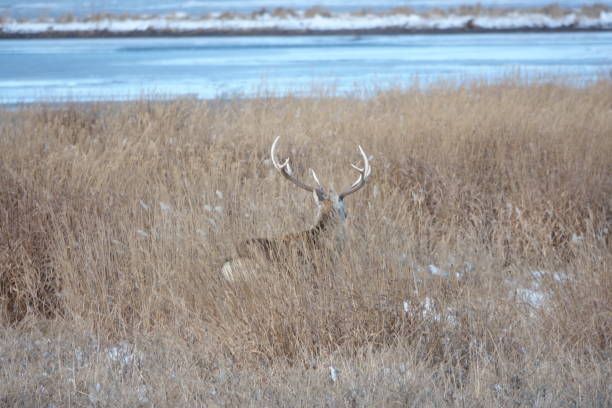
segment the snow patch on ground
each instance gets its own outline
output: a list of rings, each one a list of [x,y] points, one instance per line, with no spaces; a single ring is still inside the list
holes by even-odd
[[[547,296],[544,292],[524,288],[520,288],[516,290],[517,296],[521,301],[534,308],[540,308],[544,306],[546,302]]]
[[[462,271],[457,272],[453,273],[438,267],[436,265],[430,264],[428,266],[429,271],[432,275],[439,276],[444,278],[448,278],[454,276],[457,280],[461,280],[466,272],[470,272],[473,268],[471,264],[466,263]],[[454,267],[451,263],[448,267]]]
[[[429,297],[425,297],[424,300],[418,303],[414,303],[408,300],[404,300],[402,306],[404,313],[413,313],[420,310],[421,317],[426,318],[430,318],[437,322],[444,321],[449,325],[455,327],[459,325],[456,315],[456,310],[449,307],[442,313],[437,311],[437,308],[433,299]]]
[[[550,295],[543,287],[544,281],[548,279],[555,283],[565,283],[571,281],[571,279],[567,274],[547,271],[536,270],[529,273],[530,281],[528,287],[521,287],[517,281],[513,280],[505,280],[503,284],[516,288],[509,292],[509,295],[515,298],[522,303],[534,309],[540,309],[547,306]]]

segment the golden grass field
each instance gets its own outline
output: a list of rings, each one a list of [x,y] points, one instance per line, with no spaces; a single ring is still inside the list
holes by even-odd
[[[186,100],[28,106],[0,112],[0,406],[44,407],[311,406],[610,407],[612,396],[612,80],[604,79],[582,88],[509,79],[498,84],[434,85],[426,89],[388,90],[366,99],[324,95],[208,101]],[[254,280],[227,283],[219,272],[235,243],[247,237],[271,237],[311,227],[316,209],[310,194],[296,188],[274,171],[268,156],[274,136],[281,136],[280,155],[292,157],[296,172],[304,179],[312,166],[323,183],[342,188],[356,179],[348,163],[359,163],[358,143],[372,156],[373,174],[365,188],[347,198],[348,232],[343,251],[289,256],[283,264],[267,266]]]

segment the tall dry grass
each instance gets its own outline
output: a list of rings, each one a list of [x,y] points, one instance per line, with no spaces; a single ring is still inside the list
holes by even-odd
[[[25,107],[0,112],[0,299],[3,327],[0,331],[0,393],[3,405],[187,406],[389,406],[608,406],[610,399],[612,170],[612,82],[604,80],[581,89],[551,84],[528,84],[510,80],[501,84],[439,85],[423,90],[386,91],[368,99],[321,97],[296,99],[290,97],[208,102],[189,100]],[[354,180],[348,162],[358,160],[357,143],[373,156],[373,175],[367,187],[347,199],[349,231],[343,252],[289,257],[284,264],[271,266],[255,280],[228,285],[219,274],[223,260],[232,254],[233,243],[251,236],[272,236],[309,227],[314,221],[314,201],[275,173],[268,158],[270,144],[276,134],[282,136],[282,151],[292,156],[299,175],[312,166],[324,183],[342,187]],[[339,370],[333,381],[329,367]]]

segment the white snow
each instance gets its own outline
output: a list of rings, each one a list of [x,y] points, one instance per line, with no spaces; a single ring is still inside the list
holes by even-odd
[[[431,274],[434,275],[440,276],[446,278],[447,278],[450,276],[449,272],[443,270],[439,268],[432,264],[428,265],[428,267]]]
[[[558,281],[564,281],[569,280],[569,276],[567,274],[559,273],[553,273],[552,275],[555,280]]]
[[[565,27],[612,29],[612,12],[601,12],[599,17],[593,18],[577,12],[571,12],[558,18],[542,13],[533,12],[529,13],[515,11],[496,16],[482,15],[462,15],[448,14],[444,15],[408,14],[383,14],[371,13],[360,15],[345,13],[333,13],[329,16],[316,15],[307,17],[303,12],[298,12],[295,16],[281,17],[267,13],[253,17],[237,15],[227,18],[216,17],[196,19],[180,13],[163,16],[114,19],[110,18],[93,21],[79,20],[68,22],[62,22],[51,19],[44,21],[18,20],[7,18],[0,25],[0,29],[5,33],[19,33],[28,34],[52,31],[73,31],[80,32],[105,30],[116,33],[152,30],[189,31],[193,30],[214,31],[241,31],[258,30],[323,31],[389,29],[397,28],[411,30],[438,30],[463,29],[468,25],[484,29],[548,28],[553,29]]]
[[[532,283],[532,286],[539,286],[540,282],[548,276],[553,278],[556,281],[561,282],[566,281],[570,279],[568,275],[563,273],[552,272],[546,271],[532,271],[531,274],[534,280]]]
[[[429,272],[433,275],[439,276],[445,278],[449,278],[451,275],[451,273],[432,264],[429,264],[428,267]],[[465,272],[470,271],[474,267],[469,263],[465,263],[463,272],[457,272],[453,274],[457,280],[461,280],[463,277]],[[448,265],[451,266],[453,265]]]
[[[420,303],[420,307],[422,307],[421,315],[424,319],[430,317],[435,321],[440,322],[442,319],[442,314],[437,312],[433,299],[429,297],[425,297],[425,299]],[[456,315],[456,310],[447,306],[445,315],[445,319],[448,324],[455,327],[459,325]],[[410,313],[412,308],[411,302],[408,299],[403,302],[403,311],[406,313]],[[414,309],[416,311],[418,307],[417,305]]]
[[[336,367],[332,366],[329,366],[330,374],[330,378],[333,383],[335,383],[337,380],[337,376],[339,371]]]
[[[90,384],[88,388],[88,398],[91,403],[96,405],[102,401],[101,389],[101,385],[98,383],[94,384]]]
[[[531,280],[529,287],[518,287],[517,281],[505,279],[504,284],[518,288],[510,291],[510,296],[515,296],[521,302],[535,309],[541,308],[545,306],[550,296],[542,287],[542,283],[547,279],[552,279],[560,284],[570,280],[569,276],[563,273],[552,272],[539,270],[534,270],[529,273]]]
[[[519,299],[530,306],[534,308],[540,308],[544,306],[546,301],[547,296],[544,292],[530,289],[521,288],[516,290],[516,293]]]
[[[429,297],[425,297],[424,301],[422,303],[423,308],[424,308],[423,312],[423,316],[425,316],[428,314],[434,313],[435,311],[433,304],[433,300]],[[435,320],[439,320],[439,316],[438,315],[438,319]]]
[[[123,243],[115,239],[112,239],[111,242],[112,243],[116,245],[122,247],[123,247],[127,246]]]
[[[127,343],[123,342],[116,346],[110,347],[107,351],[108,358],[112,361],[119,362],[122,366],[126,366],[140,357],[130,349],[133,348]]]
[[[585,238],[581,235],[574,233],[573,233],[571,237],[571,242],[575,244],[577,244],[581,243],[584,239]]]
[[[147,396],[147,392],[148,392],[147,388],[144,384],[140,384],[138,388],[138,399],[139,403],[144,405],[149,403],[149,399]]]

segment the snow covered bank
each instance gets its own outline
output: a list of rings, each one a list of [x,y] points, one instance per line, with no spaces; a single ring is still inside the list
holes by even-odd
[[[436,10],[417,12],[407,9],[397,9],[386,12],[364,10],[359,12],[337,13],[322,9],[296,10],[290,9],[262,10],[248,14],[225,12],[217,12],[199,16],[192,16],[182,13],[159,16],[144,15],[140,16],[100,14],[79,18],[69,15],[58,18],[44,18],[33,20],[19,20],[11,18],[0,19],[0,37],[11,38],[26,36],[52,37],[70,36],[157,35],[204,35],[235,34],[239,35],[268,33],[272,34],[375,33],[443,32],[462,31],[550,30],[612,30],[612,8],[602,7],[597,8],[565,9],[508,9],[460,8],[446,11]]]

